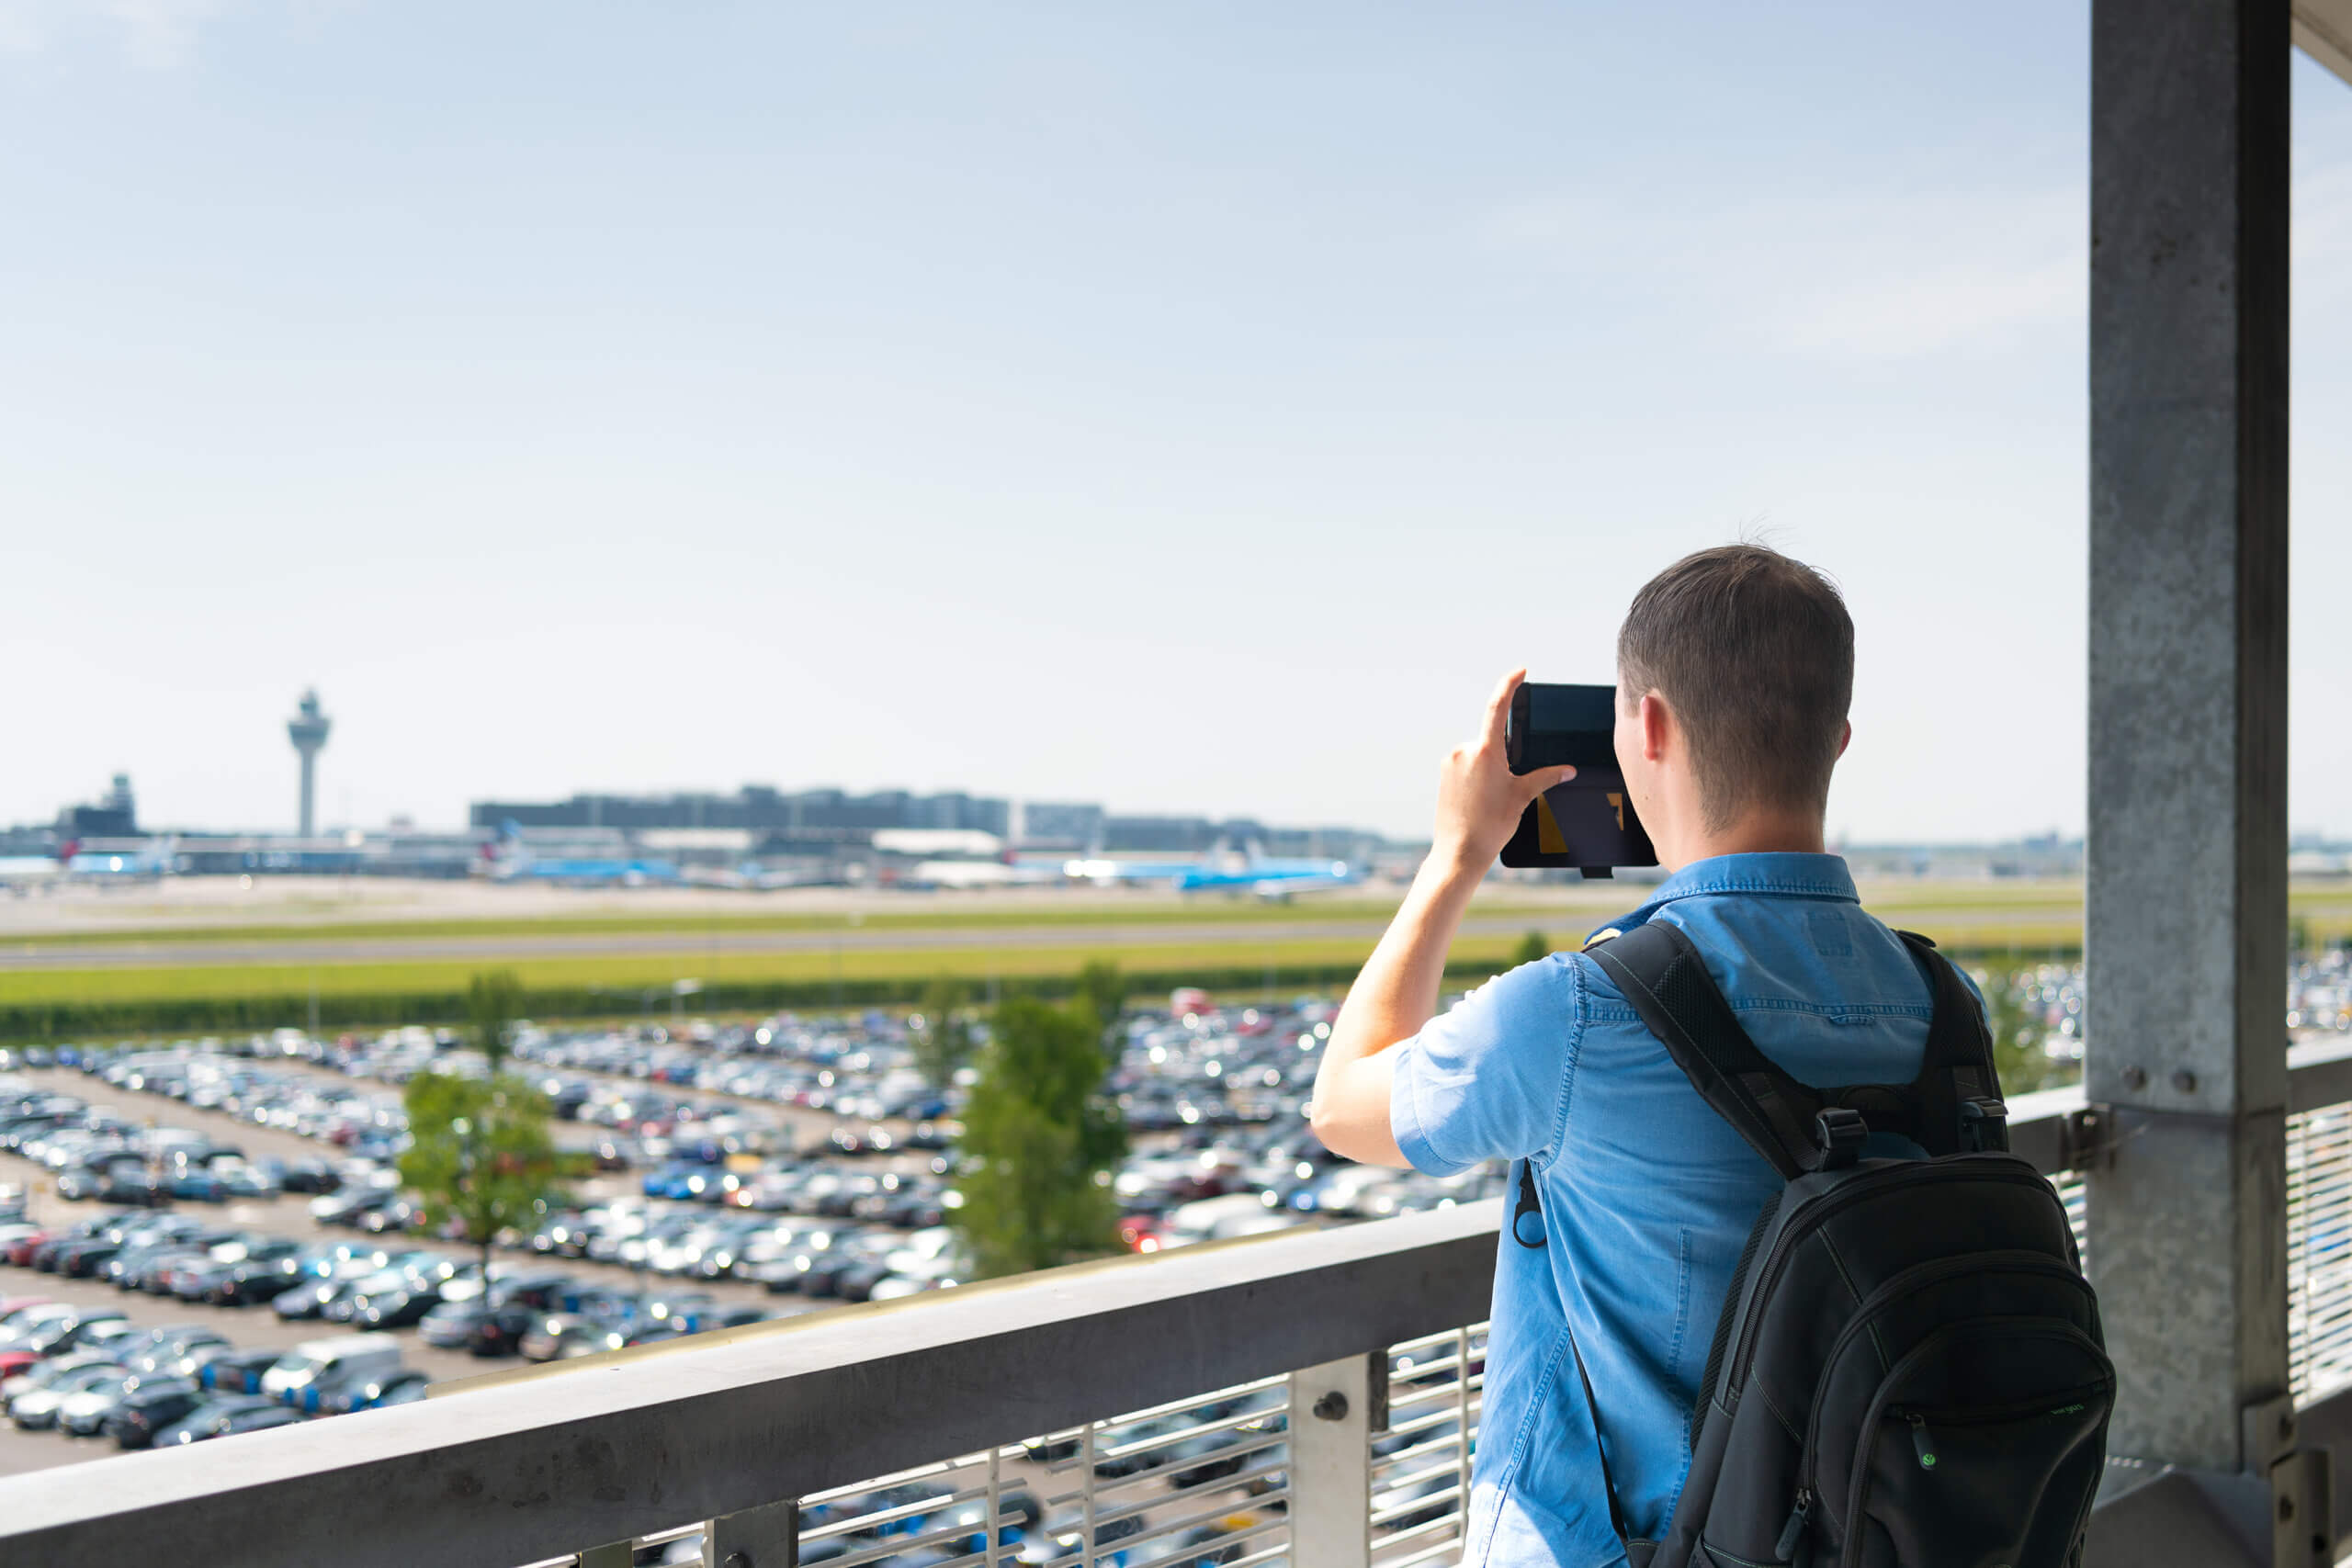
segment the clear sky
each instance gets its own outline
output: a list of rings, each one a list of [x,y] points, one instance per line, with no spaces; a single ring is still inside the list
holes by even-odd
[[[1832,829],[1866,840],[2077,830],[2083,818],[2086,6],[2031,0],[1948,6],[1801,4],[441,4],[419,0],[0,0],[1,821],[42,819],[129,770],[150,822],[289,826],[297,775],[282,721],[314,682],[337,726],[320,770],[324,819],[458,824],[470,798],[741,784],[942,787],[1420,830],[1439,751],[1466,732],[1498,671],[1606,681],[1616,621],[1638,582],[1679,553],[1755,530],[1838,577],[1860,628],[1855,740],[1833,799]],[[2352,830],[2352,89],[2298,59],[2293,819]]]

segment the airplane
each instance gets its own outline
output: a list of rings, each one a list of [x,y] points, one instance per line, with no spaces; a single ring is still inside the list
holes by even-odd
[[[1361,883],[1362,873],[1344,860],[1278,859],[1264,856],[1254,840],[1238,850],[1224,845],[1201,861],[1116,861],[1102,859],[1071,860],[1063,866],[1067,877],[1102,884],[1166,882],[1177,891],[1246,890],[1271,900],[1286,900],[1296,893],[1323,891]]]
[[[482,854],[492,880],[549,882],[575,886],[675,886],[686,881],[680,868],[673,862],[629,857],[586,855],[537,856],[526,845],[520,826],[511,820],[501,823],[496,840],[482,845]]]
[[[177,863],[176,841],[169,838],[107,840],[96,846],[74,840],[61,846],[57,861],[70,878],[99,881],[158,879],[174,874]]]
[[[56,881],[64,874],[65,867],[61,860],[49,856],[0,856],[0,888],[22,892],[47,886]]]
[[[769,891],[800,887],[842,886],[842,878],[800,869],[775,869],[764,866],[755,860],[747,860],[733,867],[688,866],[683,870],[684,880],[695,886],[738,891]]]
[[[941,860],[923,861],[898,876],[895,886],[907,889],[977,890],[1055,884],[1064,880],[1064,873],[1056,866],[1018,863],[1001,860]]]

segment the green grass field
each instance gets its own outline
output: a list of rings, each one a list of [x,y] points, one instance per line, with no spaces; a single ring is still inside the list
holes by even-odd
[[[1354,897],[1271,906],[1247,900],[1149,900],[761,913],[684,910],[570,915],[301,924],[287,921],[18,935],[9,945],[38,952],[45,963],[0,971],[0,1031],[22,1036],[97,1020],[260,1019],[325,1003],[322,1017],[380,1018],[408,1008],[438,1018],[481,969],[511,968],[545,1010],[602,1003],[627,1009],[685,978],[702,981],[707,998],[762,1006],[780,998],[885,998],[911,995],[934,976],[1046,987],[1093,960],[1107,960],[1157,986],[1195,975],[1253,989],[1270,971],[1275,983],[1338,985],[1366,957],[1392,901]],[[2082,890],[2078,882],[1880,884],[1865,889],[1866,907],[1990,969],[2070,957],[2080,950]],[[1472,977],[1503,966],[1526,929],[1543,931],[1555,947],[1571,946],[1611,910],[1638,903],[1646,888],[1631,884],[1482,899],[1473,916],[1515,928],[1464,937],[1450,957],[1453,975]],[[76,963],[76,953],[121,954],[126,943],[359,944],[403,938],[481,941],[480,956],[391,959],[206,962],[187,948],[156,964]],[[765,931],[844,934],[839,951],[628,953],[503,957],[501,939],[558,935],[691,937]],[[2291,890],[2291,913],[2307,942],[2352,938],[2352,886],[2316,883]],[[912,949],[861,946],[853,935],[926,931],[1021,931],[1026,941]],[[1277,932],[1283,922],[1362,923],[1362,934],[1303,939]],[[1164,930],[1162,942],[1117,941],[1142,927]]]
[[[513,969],[527,990],[605,989],[633,992],[694,977],[707,986],[918,980],[944,974],[971,979],[1073,974],[1087,962],[1107,960],[1128,969],[1154,972],[1261,967],[1318,969],[1360,964],[1373,944],[1368,941],[1215,942],[1193,943],[1029,945],[1001,949],[844,951],[838,959],[827,953],[729,954],[715,965],[707,955],[673,954],[300,964],[195,964],[21,970],[0,973],[0,1005],[230,998],[254,995],[361,995],[463,992],[471,975],[486,968]],[[1456,951],[1457,962],[1499,961],[1510,953],[1516,938],[1466,939]]]
[[[432,994],[462,993],[471,975],[487,968],[512,969],[528,990],[638,992],[688,978],[716,986],[919,980],[945,974],[972,979],[1065,975],[1097,958],[1153,974],[1213,970],[1352,968],[1368,955],[1374,938],[1267,941],[1244,928],[1229,934],[1204,930],[1199,940],[1145,943],[1087,941],[1075,931],[1069,942],[910,950],[847,948],[839,953],[598,954],[388,961],[76,965],[0,970],[0,1006],[141,1002],[263,996]],[[2062,919],[1994,922],[1925,920],[1915,923],[1953,952],[2034,958],[2071,951],[2079,942],[2079,922]],[[1515,934],[1464,936],[1451,953],[1455,970],[1501,964],[1521,941]],[[1592,921],[1551,910],[1526,918],[1556,947],[1577,944]]]
[[[1288,904],[1205,899],[1195,902],[1115,902],[1064,907],[1005,907],[779,913],[668,912],[528,918],[388,919],[306,924],[279,922],[123,928],[38,933],[6,940],[42,950],[151,943],[368,941],[393,939],[474,939],[559,935],[612,935],[1072,928],[1107,925],[1242,927],[1310,919],[1385,919],[1396,907],[1394,899],[1323,899]],[[1557,915],[1557,906],[1505,902],[1479,905],[1481,916]]]

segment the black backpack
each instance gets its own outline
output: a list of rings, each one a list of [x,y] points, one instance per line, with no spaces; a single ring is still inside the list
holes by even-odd
[[[2005,1114],[1981,1010],[1956,972],[1926,938],[1899,932],[1933,986],[1934,1012],[1921,1069],[1913,1083],[1815,1089],[1781,1072],[1750,1041],[1680,929],[1656,921],[1588,948],[1702,1096],[1788,1182],[1756,1218],[1720,1315],[1692,1423],[1690,1466],[1664,1542],[1630,1540],[1603,1447],[1601,1466],[1613,1523],[1634,1568],[2075,1568],[2103,1464],[2114,1376],[2067,1217],[2051,1184],[2007,1149]],[[1860,1158],[1871,1133],[1900,1134],[1926,1151],[1926,1159]],[[1521,1212],[1532,1207],[1532,1181],[1521,1179]]]

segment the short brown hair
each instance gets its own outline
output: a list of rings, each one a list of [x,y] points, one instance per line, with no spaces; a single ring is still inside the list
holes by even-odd
[[[1852,690],[1854,636],[1851,619],[1838,588],[1817,570],[1764,546],[1743,544],[1701,551],[1674,563],[1639,590],[1621,628],[1618,649],[1622,699],[1632,705],[1652,690],[1663,694],[1688,740],[1706,824],[1721,831],[1754,806],[1826,808],[1831,773],[1840,750]]]

